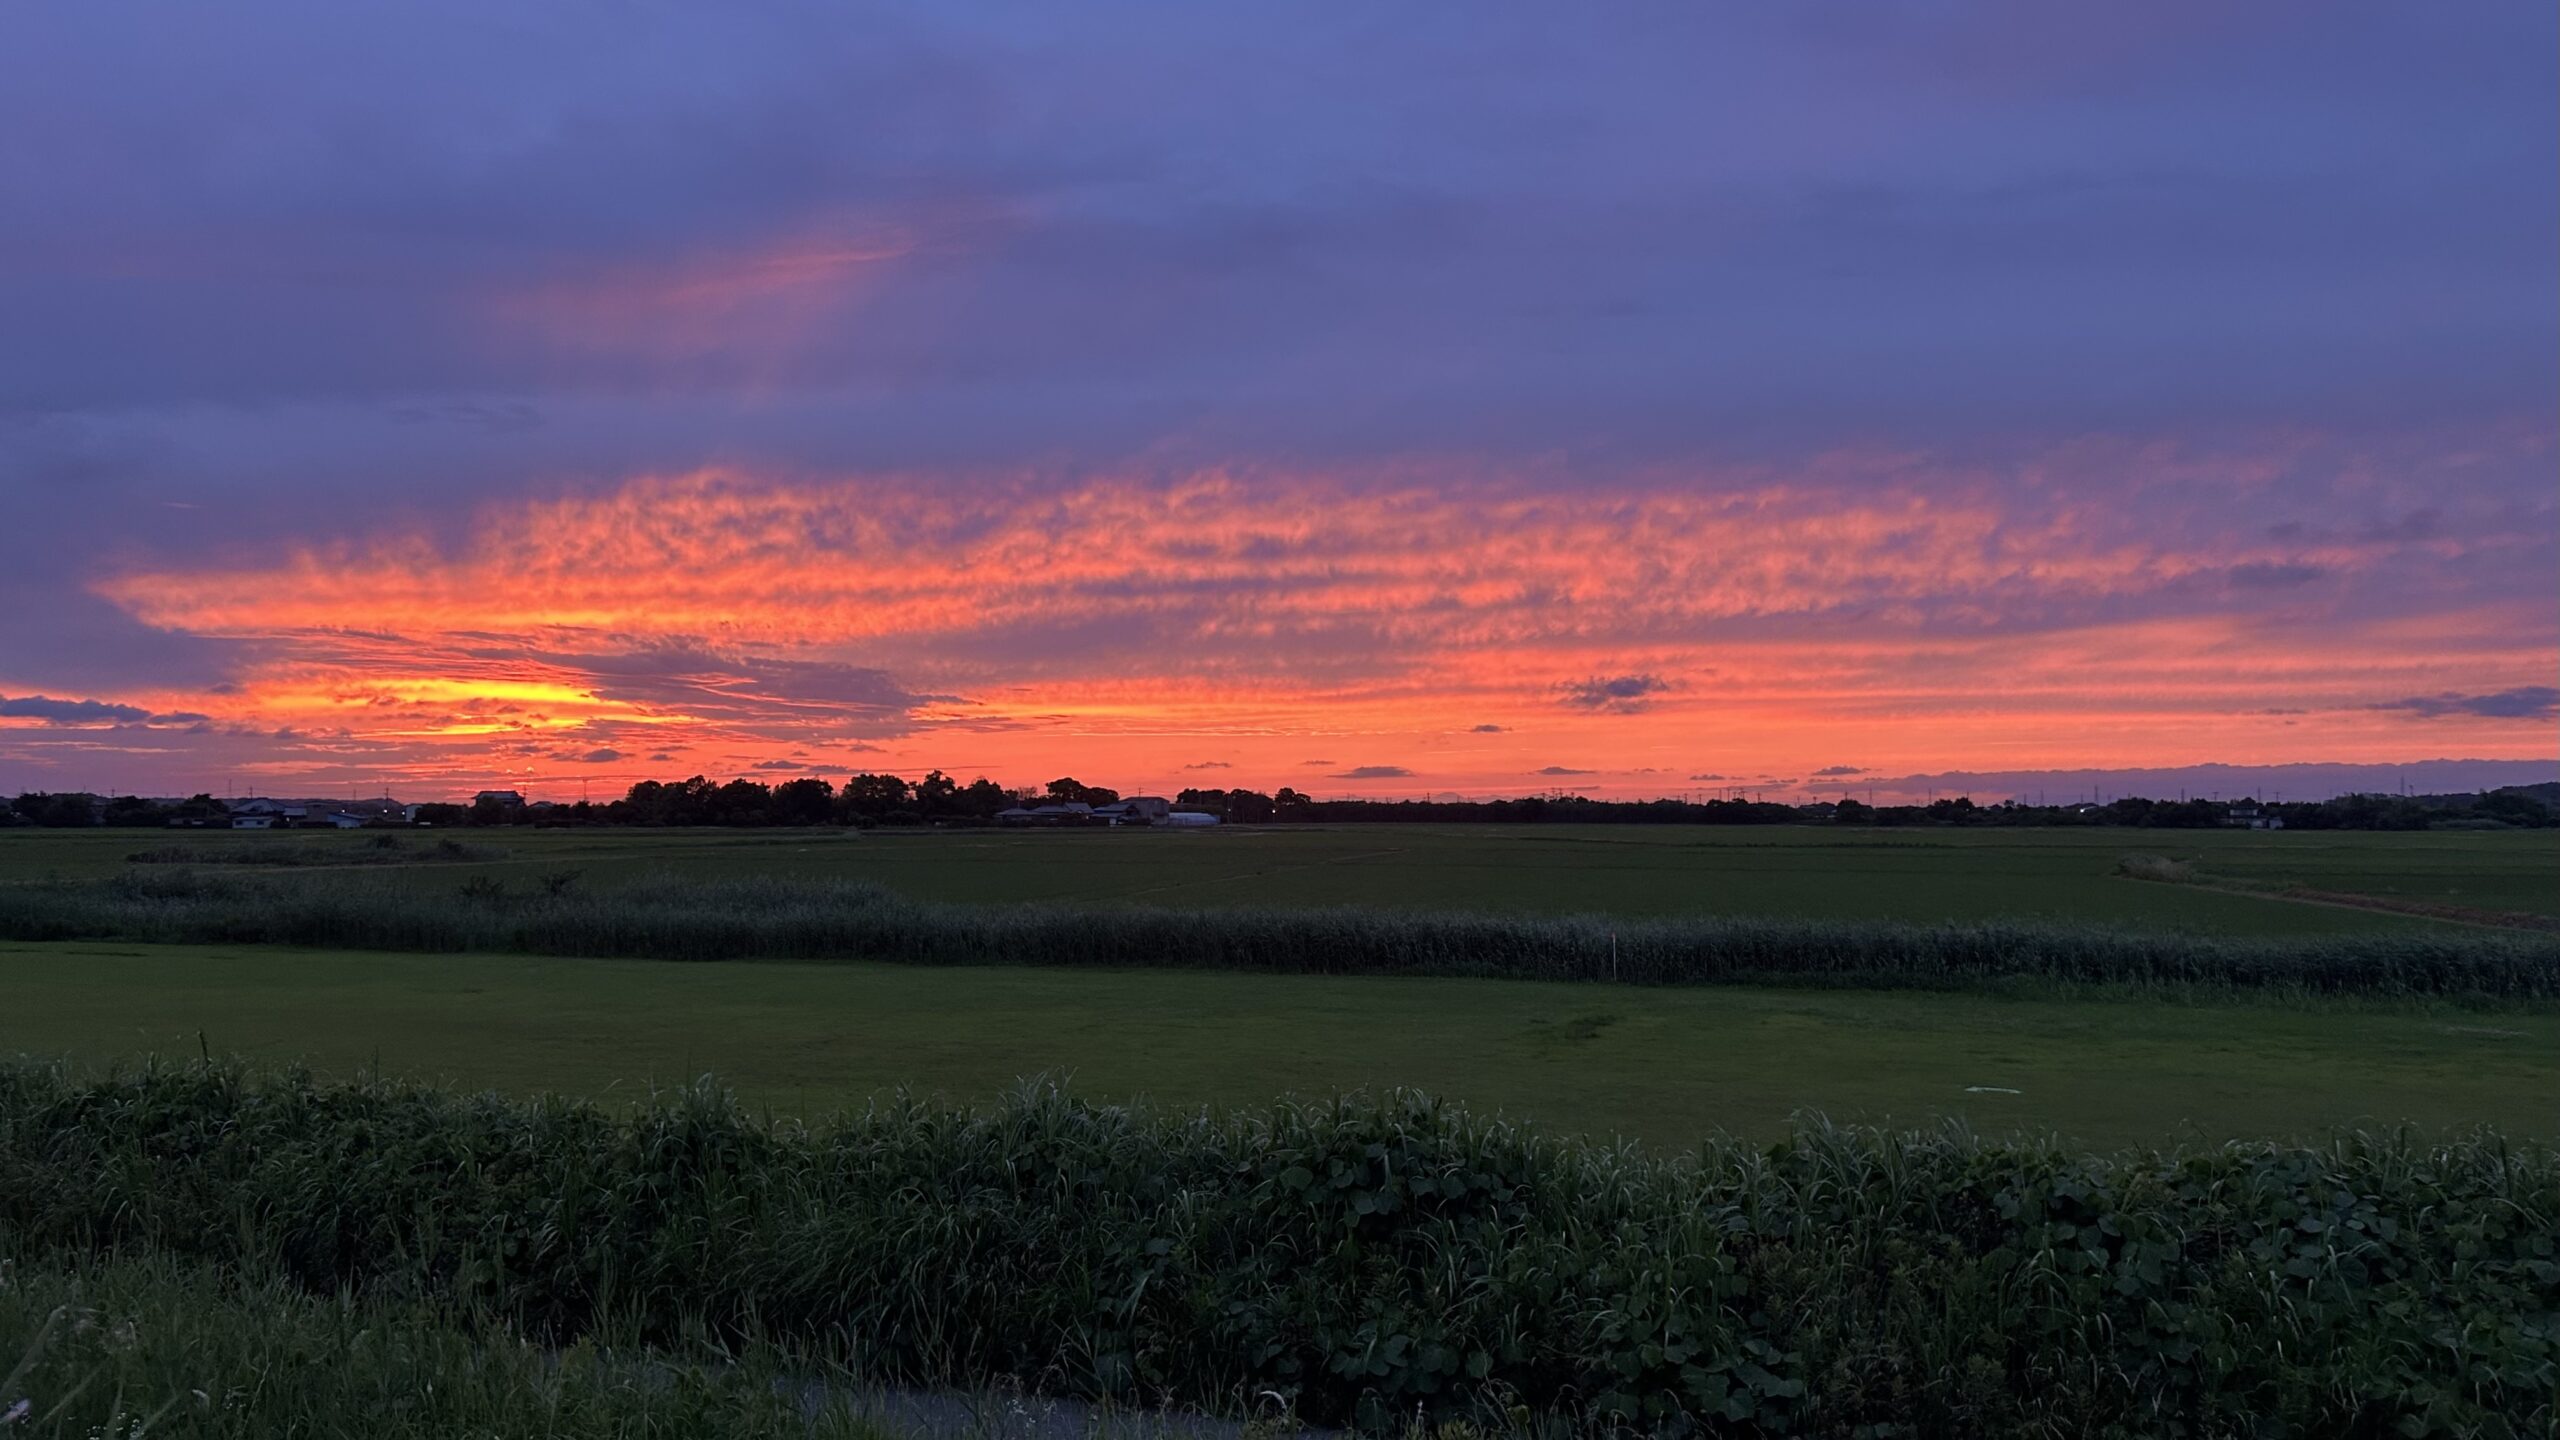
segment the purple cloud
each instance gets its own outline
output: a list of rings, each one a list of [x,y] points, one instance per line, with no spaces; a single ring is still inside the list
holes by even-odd
[[[56,699],[39,694],[14,698],[0,695],[0,718],[37,719],[56,726],[89,726],[162,720],[179,723],[203,721],[206,717],[191,713],[158,716],[146,709],[132,705],[88,699]]]
[[[2490,693],[2466,694],[2450,691],[2432,695],[2417,696],[2376,704],[2373,709],[2411,712],[2430,717],[2457,715],[2506,719],[2546,719],[2560,716],[2560,686],[2524,686]]]
[[[1651,698],[1675,688],[1669,682],[1652,674],[1629,674],[1610,677],[1596,677],[1559,686],[1561,702],[1570,707],[1612,713],[1637,713],[1649,707]]]

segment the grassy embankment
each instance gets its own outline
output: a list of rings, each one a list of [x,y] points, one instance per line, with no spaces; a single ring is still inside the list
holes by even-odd
[[[1679,1158],[1545,1139],[1404,1095],[1217,1117],[1096,1108],[1036,1089],[976,1112],[901,1102],[813,1128],[757,1120],[709,1090],[631,1113],[474,1099],[392,1085],[333,1088],[191,1065],[89,1084],[41,1067],[0,1067],[0,1250],[43,1268],[110,1251],[282,1276],[308,1292],[472,1317],[505,1384],[518,1340],[676,1342],[739,1334],[882,1376],[971,1383],[1012,1376],[1048,1392],[1171,1399],[1236,1412],[1275,1392],[1304,1418],[1391,1427],[1416,1414],[1504,1423],[1528,1416],[1768,1435],[2357,1434],[2520,1436],[2547,1432],[2559,1368],[2560,1155],[2486,1140],[2428,1146],[2390,1137],[2097,1157],[2045,1146],[1812,1128],[1773,1148],[1715,1145]]]

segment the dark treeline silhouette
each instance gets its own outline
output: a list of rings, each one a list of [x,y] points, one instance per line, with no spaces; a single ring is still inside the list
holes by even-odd
[[[2404,796],[2362,794],[2310,802],[2120,799],[2101,805],[1977,804],[1966,796],[1919,805],[1871,805],[1853,799],[1799,805],[1748,799],[1614,801],[1559,794],[1484,801],[1316,799],[1288,786],[1268,794],[1245,788],[1181,790],[1174,809],[1209,814],[1234,824],[1337,823],[1813,824],[1864,827],[2108,826],[2150,828],[2204,828],[2278,824],[2287,829],[2405,830],[2560,826],[2560,782],[2474,793]],[[613,802],[523,805],[485,796],[473,803],[414,806],[416,823],[444,827],[475,825],[788,826],[963,826],[996,824],[1000,813],[1015,806],[1111,804],[1121,793],[1063,776],[1039,788],[1009,788],[980,776],[965,785],[936,769],[913,783],[897,775],[856,773],[840,786],[815,776],[772,784],[747,779],[642,781]],[[0,826],[223,826],[230,814],[224,802],[204,793],[173,803],[73,792],[27,792],[0,808]]]

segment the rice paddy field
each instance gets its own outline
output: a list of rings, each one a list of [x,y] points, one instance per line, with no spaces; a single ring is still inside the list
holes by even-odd
[[[815,1114],[911,1088],[965,1102],[1043,1074],[1096,1098],[1235,1104],[1412,1085],[1561,1131],[1681,1146],[1708,1134],[1772,1135],[1802,1112],[1887,1125],[1955,1118],[1993,1133],[2045,1133],[2099,1146],[2304,1134],[2334,1125],[2496,1126],[2515,1136],[2560,1136],[2560,1007],[2548,1002],[2059,993],[1938,993],[1732,985],[1696,990],[1438,976],[1301,975],[976,965],[964,969],[731,959],[716,963],[22,939],[0,944],[0,1050],[96,1065],[199,1051],[533,1093],[626,1098],[712,1074],[760,1105]],[[2354,897],[2520,920],[2560,914],[2560,832],[2324,833],[1373,827],[1174,833],[467,831],[451,837],[354,833],[18,832],[0,834],[0,883],[95,882],[182,870],[353,882],[457,907],[471,888],[532,891],[565,874],[581,895],[722,877],[868,881],[929,903],[1083,909],[1279,907],[1507,915],[1723,916],[1940,925],[2002,922],[2314,945],[2492,936],[2496,926],[2357,906]],[[2186,882],[2133,878],[2127,856],[2170,859]]]
[[[475,874],[525,878],[569,868],[595,886],[671,873],[694,877],[794,875],[875,880],[919,900],[1201,907],[1339,906],[1557,914],[1740,915],[1934,922],[2016,919],[2241,935],[2367,932],[2424,922],[2277,896],[2286,887],[2406,902],[2560,917],[2560,830],[2488,832],[2280,832],[2094,829],[1835,829],[1811,827],[1545,826],[1366,826],[1052,832],[519,830],[453,832],[473,858],[439,858],[423,831],[398,837],[420,853],[396,869],[422,887],[447,888]],[[173,845],[217,859],[286,853],[313,866],[369,864],[373,832],[0,831],[0,881],[101,876],[130,868],[130,854]],[[2118,869],[2129,855],[2183,861],[2204,884],[2174,886],[2128,879]]]
[[[2514,1135],[2560,1138],[2560,1011],[2338,1002],[2217,1003],[1750,987],[1672,989],[1471,979],[739,962],[713,964],[456,955],[430,957],[249,947],[0,944],[0,1051],[89,1061],[213,1053],[349,1076],[377,1072],[478,1089],[633,1099],[713,1074],[755,1106],[809,1116],[855,1107],[904,1087],[949,1100],[980,1101],[1042,1074],[1089,1098],[1239,1105],[1410,1085],[1565,1133],[1631,1137],[1674,1150],[1721,1131],[1767,1139],[1804,1111],[1846,1122],[1921,1124],[1952,1117],[1988,1133],[2052,1134],[2100,1148],[2299,1134],[2347,1124],[2446,1131],[2486,1122]]]

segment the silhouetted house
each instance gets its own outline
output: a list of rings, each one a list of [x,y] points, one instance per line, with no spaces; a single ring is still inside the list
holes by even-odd
[[[1083,802],[1050,803],[1029,807],[1017,806],[998,812],[995,818],[1002,824],[1055,826],[1092,824],[1104,819],[1091,804]]]
[[[305,822],[309,816],[309,807],[260,797],[228,803],[232,828],[249,829],[287,828]],[[243,819],[258,823],[242,824]]]
[[[526,802],[521,793],[511,790],[486,790],[476,793],[472,803],[476,805],[483,801],[505,807],[523,807]]]
[[[1112,825],[1161,823],[1170,813],[1170,802],[1159,797],[1133,796],[1110,804],[1092,807],[1091,815]]]

